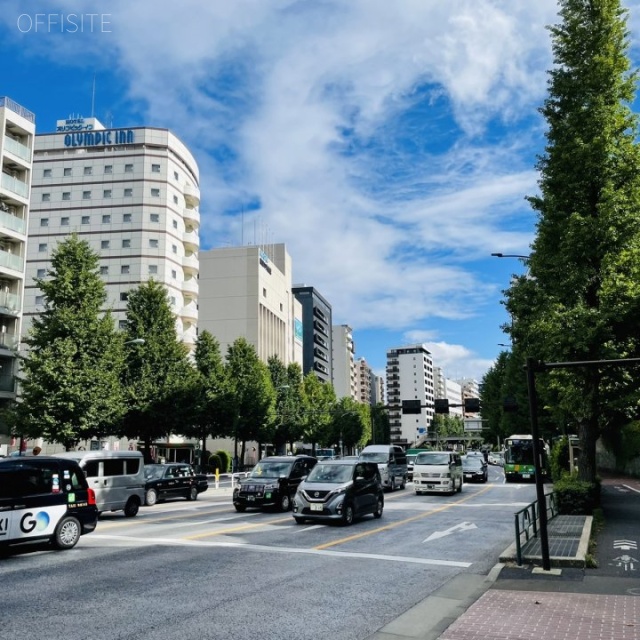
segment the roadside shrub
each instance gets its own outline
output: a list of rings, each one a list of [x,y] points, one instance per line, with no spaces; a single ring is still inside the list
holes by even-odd
[[[565,515],[591,515],[600,503],[600,482],[591,483],[579,480],[576,476],[565,473],[560,479],[554,482],[554,490],[557,506],[560,514]]]
[[[562,479],[562,477],[570,471],[570,466],[569,443],[568,438],[563,436],[554,445],[551,451],[550,460],[550,466],[551,476],[554,483]]]
[[[220,461],[220,472],[225,473],[230,470],[231,456],[227,451],[219,450],[214,454],[217,455]]]
[[[215,473],[216,469],[220,469],[221,474],[223,472],[222,465],[220,458],[217,454],[212,454],[209,458],[208,464],[210,473]]]

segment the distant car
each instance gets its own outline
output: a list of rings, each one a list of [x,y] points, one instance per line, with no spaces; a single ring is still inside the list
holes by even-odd
[[[462,465],[463,477],[465,482],[487,482],[488,478],[488,471],[486,463],[478,456],[473,455],[471,456],[467,455],[462,457]]]
[[[382,517],[384,502],[384,493],[377,463],[343,459],[332,461],[320,461],[313,469],[305,481],[300,484],[293,500],[293,517],[297,523],[302,524],[307,520],[318,521],[337,521],[349,526],[359,516],[371,514],[376,518]]]
[[[502,452],[490,452],[488,457],[488,461],[490,465],[504,466],[504,456]]]
[[[144,466],[145,484],[145,505],[154,506],[158,501],[177,498],[185,498],[189,500],[196,500],[199,494],[207,490],[209,484],[205,474],[196,474],[192,466],[184,463],[168,463],[164,464],[150,464]]]
[[[247,478],[240,480],[233,493],[233,503],[236,511],[243,512],[249,507],[263,508],[268,507],[275,507],[282,511],[290,510],[293,497],[299,485],[314,467],[318,461],[315,457],[301,455],[299,456],[275,456],[263,458],[256,464]]]

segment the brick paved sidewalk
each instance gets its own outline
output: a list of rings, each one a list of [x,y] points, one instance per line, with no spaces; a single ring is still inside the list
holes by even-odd
[[[508,591],[491,589],[484,594],[455,622],[440,636],[440,640],[638,640],[640,636],[640,597],[528,591]]]

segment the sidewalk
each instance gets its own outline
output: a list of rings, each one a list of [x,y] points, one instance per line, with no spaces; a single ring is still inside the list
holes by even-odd
[[[640,484],[640,480],[610,476],[603,479],[602,507],[605,513],[605,528],[598,534],[596,552],[597,568],[585,568],[592,518],[563,516],[556,524],[549,523],[549,545],[552,567],[559,575],[541,571],[539,545],[527,544],[523,567],[515,565],[515,543],[501,555],[501,560],[486,577],[472,574],[460,574],[433,594],[366,640],[380,640],[636,640],[640,637],[640,581],[635,573],[640,567],[635,559],[640,528]],[[633,517],[620,521],[620,501]],[[614,540],[613,549],[598,548],[603,539]]]

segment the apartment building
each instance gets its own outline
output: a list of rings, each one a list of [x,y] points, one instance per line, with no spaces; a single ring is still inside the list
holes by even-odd
[[[165,285],[175,317],[178,337],[192,349],[197,338],[198,300],[200,198],[198,165],[188,149],[170,130],[147,127],[123,129],[107,129],[95,118],[72,118],[58,121],[55,133],[36,135],[33,165],[32,198],[27,259],[24,315],[26,324],[43,309],[44,298],[32,278],[46,276],[55,247],[72,233],[87,241],[100,257],[100,272],[106,284],[108,303],[119,326],[124,326],[127,297],[130,290],[151,279]]]
[[[343,325],[333,325],[332,332],[333,384],[337,398],[349,397],[357,401],[358,397],[357,390],[357,374],[355,362],[355,346],[351,327],[345,324]]]
[[[372,380],[373,374],[371,369],[365,359],[366,358],[360,358],[355,362],[356,372],[356,387],[357,401],[363,404],[372,405]]]
[[[419,436],[427,431],[433,419],[434,413],[434,399],[435,395],[433,362],[431,354],[423,343],[391,349],[387,352],[387,361],[386,372],[391,440],[392,444],[399,444],[406,447],[416,442]],[[403,414],[401,407],[404,400],[420,401],[420,414]]]
[[[444,370],[440,367],[434,366],[434,390],[435,398],[440,399],[447,399],[449,403],[449,415],[462,418],[464,414],[463,407],[462,388],[459,383],[446,377]]]
[[[16,397],[17,356],[20,344],[25,278],[25,263],[32,177],[32,165],[35,130],[35,115],[8,97],[0,97],[0,160],[2,167],[0,186],[0,409]],[[0,434],[0,446],[6,446],[7,439]]]

